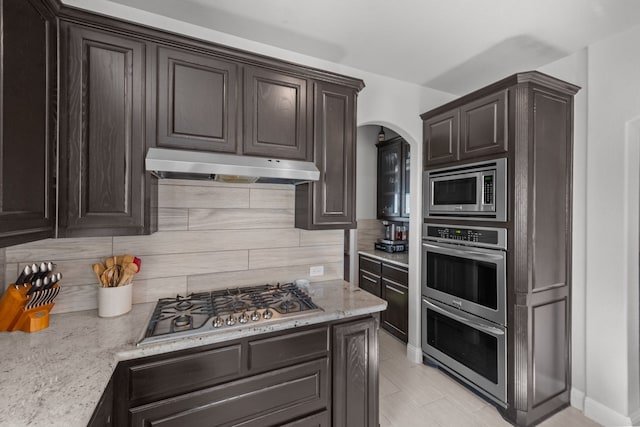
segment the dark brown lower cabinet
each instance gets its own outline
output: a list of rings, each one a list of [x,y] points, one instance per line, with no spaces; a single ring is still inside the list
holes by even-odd
[[[378,383],[379,379],[378,364],[378,338],[376,322],[372,317],[365,320],[334,326],[333,364],[333,407],[332,426],[337,427],[377,427],[379,418],[379,402]]]
[[[117,367],[109,389],[104,394],[90,424],[94,426],[200,426],[205,425],[282,426],[378,426],[378,324],[372,316],[340,323],[329,323],[230,341],[224,343],[121,362]]]
[[[381,313],[381,327],[404,342],[408,342],[408,269],[392,264],[387,263],[360,255],[359,258],[359,287],[369,292],[386,300],[388,305],[386,310]]]

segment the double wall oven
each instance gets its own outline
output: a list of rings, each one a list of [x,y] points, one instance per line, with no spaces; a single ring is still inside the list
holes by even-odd
[[[422,349],[426,360],[442,367],[499,405],[506,406],[507,314],[507,232],[506,228],[468,225],[470,219],[486,219],[482,214],[475,218],[467,211],[457,218],[453,212],[447,218],[447,224],[429,222],[430,216],[429,199],[425,199],[425,222],[423,226],[421,285],[422,329]],[[500,194],[489,193],[484,185],[476,184],[478,200],[489,201],[501,198],[500,205],[506,204],[506,191],[501,186],[494,186]],[[502,165],[498,174],[504,174],[506,170],[506,159],[497,161]],[[433,173],[425,173],[425,185],[429,185]],[[460,185],[451,185],[449,191],[460,191]],[[486,175],[476,174],[476,180],[481,183]],[[454,195],[441,195],[441,200],[446,197],[458,198]],[[465,174],[478,172],[466,168]],[[497,178],[494,171],[491,180],[496,183]],[[439,191],[446,191],[441,186]]]

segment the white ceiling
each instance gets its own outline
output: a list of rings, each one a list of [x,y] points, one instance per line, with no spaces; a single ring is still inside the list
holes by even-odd
[[[306,0],[110,0],[112,1],[252,40],[455,94],[462,94],[515,72],[534,69],[572,53],[596,41],[640,24],[640,0]]]

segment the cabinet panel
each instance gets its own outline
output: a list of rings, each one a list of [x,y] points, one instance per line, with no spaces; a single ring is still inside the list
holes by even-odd
[[[382,327],[404,342],[408,341],[407,332],[408,334],[408,288],[383,277],[382,280],[382,297],[387,301],[388,305],[387,309],[382,314]]]
[[[323,82],[316,82],[314,95],[315,113],[314,127],[315,163],[320,172],[320,179],[316,182],[296,186],[296,209],[295,224],[297,228],[314,229],[346,229],[355,227],[355,104],[355,91],[349,88]]]
[[[382,275],[383,277],[394,281],[398,283],[403,286],[408,286],[408,269],[398,266],[384,263],[382,265]]]
[[[459,112],[457,109],[452,111],[441,114],[423,122],[424,152],[424,166],[434,165],[454,161],[458,159],[459,132]]]
[[[247,154],[291,159],[306,160],[311,139],[307,131],[307,80],[255,67],[246,67],[244,74],[244,113],[245,127],[243,152]]]
[[[145,150],[144,131],[144,67],[145,43],[118,35],[72,25],[63,24],[66,53],[66,100],[68,109],[67,122],[60,133],[67,137],[62,139],[67,145],[61,152],[61,210],[61,228],[64,236],[138,234],[148,232],[148,209],[144,207],[148,200],[149,180],[145,182],[144,159]]]
[[[238,91],[237,72],[237,65],[214,57],[160,47],[158,51],[158,124],[157,137],[159,146],[226,152],[236,152],[237,102]]]
[[[361,426],[378,427],[378,381],[377,328],[374,319],[368,318],[360,321],[334,326],[334,346],[333,353],[334,361],[333,384],[333,414],[332,418],[334,427],[356,427]]]
[[[213,419],[217,425],[234,425],[253,426],[278,425],[327,408],[328,399],[328,381],[329,359],[324,358],[318,360],[239,380],[131,409],[130,414],[131,426],[164,426],[210,425]]]
[[[401,212],[401,217],[405,218],[409,218],[410,214],[410,163],[411,157],[410,150],[410,146],[406,141],[402,146],[402,163],[403,161],[402,173],[401,204],[402,207]]]
[[[359,275],[359,287],[364,290],[376,296],[381,297],[380,277],[371,274],[365,271],[360,270]]]
[[[138,401],[143,400],[148,401],[152,398],[162,398],[199,387],[208,386],[237,377],[241,374],[241,361],[242,353],[240,344],[199,353],[135,365],[129,368],[128,376],[129,380],[129,399]]]
[[[370,259],[361,255],[359,258],[359,268],[366,271],[371,273],[379,277],[381,273],[381,262],[379,261]]]
[[[299,362],[310,358],[327,356],[329,349],[329,344],[328,327],[279,336],[249,342],[249,368],[253,371],[259,371],[280,366]],[[275,354],[279,354],[277,358],[272,357]]]
[[[0,243],[2,247],[53,236],[55,216],[55,194],[54,187],[55,165],[54,153],[55,141],[56,71],[56,32],[54,16],[43,6],[42,1],[6,0],[0,3],[0,13],[2,37],[0,48],[0,57],[2,61],[0,143]]]
[[[495,153],[506,152],[507,144],[505,128],[506,124],[506,91],[502,91],[467,104],[460,108],[460,122],[461,134],[460,155],[461,159],[471,158]]]

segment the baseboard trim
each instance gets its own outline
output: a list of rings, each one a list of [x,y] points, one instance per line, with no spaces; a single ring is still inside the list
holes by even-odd
[[[581,390],[574,388],[572,388],[570,394],[570,401],[571,405],[582,412],[584,412],[585,404],[585,393]]]
[[[422,363],[422,351],[421,347],[416,347],[410,344],[407,344],[406,351],[407,358],[414,363]]]
[[[584,415],[589,418],[605,426],[630,426],[634,425],[631,418],[623,415],[601,403],[587,396],[584,401],[585,402]],[[640,415],[640,413],[636,412],[633,417]]]

